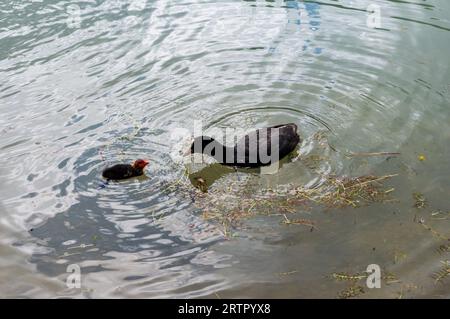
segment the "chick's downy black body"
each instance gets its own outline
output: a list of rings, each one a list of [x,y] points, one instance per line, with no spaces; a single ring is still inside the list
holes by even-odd
[[[105,169],[102,174],[103,177],[109,180],[120,180],[143,175],[145,166],[148,164],[148,161],[142,160],[138,160],[131,164],[117,164],[111,167]]]

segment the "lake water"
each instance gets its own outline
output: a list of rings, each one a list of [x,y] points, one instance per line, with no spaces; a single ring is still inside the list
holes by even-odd
[[[450,1],[438,0],[305,1],[93,0],[79,2],[63,0],[10,0],[0,3],[0,237],[0,297],[150,298],[245,297],[265,298],[340,297],[355,289],[358,298],[450,298],[450,268],[444,264],[450,257],[450,68]],[[275,175],[229,171],[213,165],[199,170],[211,185],[209,194],[200,194],[185,175],[188,168],[179,160],[184,134],[191,131],[199,120],[206,131],[233,129],[245,130],[288,122],[296,123],[303,139],[298,156],[285,162]],[[399,174],[386,182],[395,201],[356,208],[308,208],[300,204],[286,218],[313,220],[315,228],[285,223],[283,214],[255,215],[225,231],[219,221],[207,218],[198,203],[239,205],[240,194],[295,184],[311,188],[318,187],[326,176],[354,176]],[[101,169],[115,162],[130,162],[138,158],[151,159],[145,177],[107,184],[101,180]],[[340,278],[364,273],[369,264],[378,264],[382,273],[381,289],[369,289],[363,279]],[[66,285],[73,269],[81,271],[81,287]],[[400,152],[398,156],[348,156],[350,153]],[[223,196],[230,185],[237,187],[232,200]]]

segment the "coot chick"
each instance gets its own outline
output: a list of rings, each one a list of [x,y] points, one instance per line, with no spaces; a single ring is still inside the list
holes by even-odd
[[[225,146],[211,137],[205,136],[196,137],[191,146],[190,153],[202,153],[210,156],[214,158],[221,164],[229,166],[256,168],[270,165],[282,159],[294,150],[300,142],[300,138],[297,132],[297,125],[292,123],[262,128],[249,133],[239,140],[235,146],[231,147]]]
[[[109,180],[120,180],[143,175],[143,171],[145,167],[149,164],[149,161],[141,159],[137,159],[133,164],[117,164],[111,167],[105,169],[102,174],[103,177]]]

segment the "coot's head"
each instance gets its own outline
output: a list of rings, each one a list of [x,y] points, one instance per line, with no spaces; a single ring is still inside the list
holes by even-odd
[[[215,141],[213,138],[206,136],[199,136],[201,137],[196,137],[191,145],[190,152],[190,154],[199,153],[203,153],[206,147],[211,143]]]
[[[144,169],[149,163],[149,161],[147,160],[141,159],[139,159],[135,161],[132,166],[135,168],[140,169]]]

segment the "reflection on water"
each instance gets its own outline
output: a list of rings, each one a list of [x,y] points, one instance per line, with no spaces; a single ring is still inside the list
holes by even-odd
[[[63,0],[24,1],[4,1],[0,6],[3,18],[0,22],[0,135],[1,215],[0,262],[5,270],[0,278],[1,296],[48,297],[62,296],[85,297],[337,297],[353,283],[334,278],[332,273],[362,273],[369,264],[379,264],[385,274],[382,289],[370,290],[365,287],[361,297],[448,297],[449,280],[432,278],[448,259],[449,215],[448,184],[450,73],[447,66],[450,38],[449,3],[437,0],[423,2],[371,1],[154,1],[136,0],[75,2]],[[306,208],[299,205],[291,217],[312,220],[317,227],[313,230],[302,225],[288,225],[278,216],[258,216],[246,220],[229,235],[221,225],[205,218],[198,209],[195,184],[200,176],[209,190],[239,185],[243,193],[295,183],[311,188],[320,186],[326,177],[400,174],[390,182],[397,201],[355,209]],[[261,175],[256,171],[235,170],[214,164],[188,170],[178,159],[184,134],[192,132],[195,120],[201,120],[207,132],[232,128],[246,130],[288,122],[296,123],[304,140],[298,153],[284,163],[277,175]],[[143,156],[152,160],[145,177],[105,185],[100,176],[103,168],[115,162],[130,162]],[[74,263],[81,267],[82,289],[66,288],[67,267]],[[369,4],[380,6],[380,27],[367,27]],[[349,153],[401,152],[400,156],[349,156]],[[414,193],[420,193],[426,201],[416,208]]]

